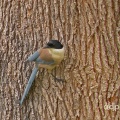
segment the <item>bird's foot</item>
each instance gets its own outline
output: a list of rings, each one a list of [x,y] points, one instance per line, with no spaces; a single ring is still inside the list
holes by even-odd
[[[56,81],[61,82],[65,82],[63,79],[59,78],[58,78],[52,74],[51,75],[53,76],[55,83]]]

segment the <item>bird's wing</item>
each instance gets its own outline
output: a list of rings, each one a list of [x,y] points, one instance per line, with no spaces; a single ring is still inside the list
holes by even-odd
[[[40,54],[40,55],[35,61],[36,63],[41,64],[45,64],[49,65],[54,64],[54,61],[50,52],[49,49],[41,49]]]
[[[31,55],[29,56],[27,60],[30,61],[35,61],[40,55],[39,49],[38,51],[37,51]]]
[[[49,49],[45,49],[43,48],[37,51],[31,55],[29,56],[27,60],[30,61],[34,61],[38,64],[48,64],[46,65],[54,64],[54,61],[50,52],[49,53]]]
[[[43,64],[50,65],[54,64],[54,60],[48,61],[46,61],[38,57],[35,61],[37,64]]]

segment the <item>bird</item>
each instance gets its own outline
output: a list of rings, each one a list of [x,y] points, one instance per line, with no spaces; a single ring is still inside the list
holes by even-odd
[[[39,69],[40,68],[44,68],[48,70],[48,74],[49,73],[55,78],[53,79],[59,81],[63,81],[62,79],[56,78],[57,77],[53,75],[51,71],[57,66],[59,66],[59,65],[64,58],[64,48],[62,44],[57,40],[50,40],[45,46],[40,49],[39,49],[30,56],[28,57],[27,61],[31,62],[35,62],[35,67],[32,72],[27,84],[26,88],[25,88],[24,92],[20,101],[20,105],[22,105],[22,104],[30,89],[34,80]]]

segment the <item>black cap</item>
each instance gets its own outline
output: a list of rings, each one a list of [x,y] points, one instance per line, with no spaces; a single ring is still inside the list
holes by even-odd
[[[57,40],[50,40],[44,48],[49,48],[62,49],[63,47],[63,45]]]

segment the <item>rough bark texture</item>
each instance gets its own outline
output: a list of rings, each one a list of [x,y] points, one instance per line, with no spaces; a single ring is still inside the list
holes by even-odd
[[[119,73],[120,57],[120,4],[118,0],[48,0],[0,0],[0,120],[71,120],[119,120],[120,110],[120,77]],[[19,106],[18,101],[23,93],[31,72],[32,68],[35,65],[31,63],[25,63],[26,58],[39,48],[43,46],[50,39],[59,39],[64,44],[66,51],[65,58],[61,65],[56,69],[52,71],[58,75],[66,80],[66,83],[55,83],[52,77],[47,72],[41,69],[37,76],[28,96],[22,106]],[[105,109],[105,105],[112,105],[111,109]],[[119,109],[112,109],[116,104]]]

